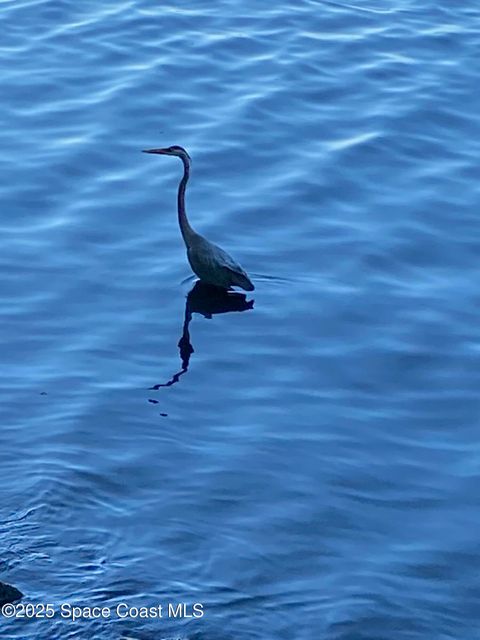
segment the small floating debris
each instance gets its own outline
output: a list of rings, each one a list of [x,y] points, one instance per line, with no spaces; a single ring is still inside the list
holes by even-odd
[[[4,583],[0,582],[0,606],[3,606],[5,604],[14,602],[22,598],[23,594],[19,590],[12,586]]]

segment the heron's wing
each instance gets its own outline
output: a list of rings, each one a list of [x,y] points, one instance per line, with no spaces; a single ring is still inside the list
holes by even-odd
[[[217,252],[217,258],[221,264],[224,268],[235,273],[239,273],[243,275],[247,275],[246,274],[242,267],[225,251],[219,247],[215,245]]]
[[[226,273],[234,280],[236,276],[247,278],[248,278],[247,274],[246,273],[241,266],[237,264],[235,268],[228,267],[224,265],[221,269]]]
[[[221,249],[221,269],[226,277],[226,282],[228,282],[230,286],[233,285],[239,286],[248,291],[254,291],[254,286],[243,268],[230,256]]]

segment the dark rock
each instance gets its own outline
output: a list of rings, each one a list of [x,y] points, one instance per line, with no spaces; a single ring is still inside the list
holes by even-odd
[[[1,582],[0,583],[0,606],[5,605],[3,604],[14,602],[19,599],[23,597],[23,595],[19,590],[14,587]]]

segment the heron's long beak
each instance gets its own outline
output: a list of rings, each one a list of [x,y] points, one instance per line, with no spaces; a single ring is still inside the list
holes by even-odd
[[[159,154],[163,154],[168,155],[169,153],[167,149],[163,148],[157,148],[155,149],[141,150],[145,153]]]

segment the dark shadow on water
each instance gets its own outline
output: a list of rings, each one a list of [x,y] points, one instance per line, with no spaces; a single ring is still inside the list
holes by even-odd
[[[16,588],[10,585],[0,582],[0,607],[6,604],[15,602],[22,598],[23,594]]]
[[[188,369],[191,355],[194,351],[190,338],[189,326],[195,312],[209,319],[218,314],[244,311],[253,309],[254,300],[247,300],[247,295],[237,292],[223,289],[197,281],[192,289],[187,295],[182,335],[178,343],[181,365],[181,369],[172,376],[167,382],[154,385],[149,390],[157,390],[163,387],[168,387],[178,382],[180,378]]]

